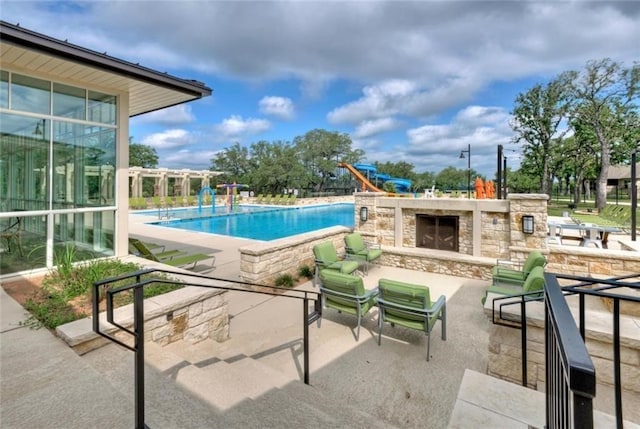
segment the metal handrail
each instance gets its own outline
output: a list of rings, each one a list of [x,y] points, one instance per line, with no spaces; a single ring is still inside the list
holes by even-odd
[[[572,314],[560,287],[556,275],[549,273],[545,273],[545,362],[546,384],[546,427],[551,429],[558,428],[593,428],[593,406],[592,402],[596,392],[596,379],[595,368],[585,344],[579,333]]]
[[[199,274],[172,271],[161,269],[150,268],[135,272],[102,280],[94,283],[92,301],[93,307],[92,312],[93,332],[135,353],[134,371],[135,407],[135,428],[140,429],[149,429],[145,423],[144,382],[144,297],[143,290],[146,285],[157,283],[201,287],[230,291],[235,291],[268,295],[303,300],[303,348],[304,370],[304,383],[309,385],[309,325],[318,320],[322,314],[322,308],[320,304],[320,293],[313,291],[306,291],[204,276]],[[115,322],[113,312],[114,308],[113,300],[116,295],[133,289],[133,330]],[[113,336],[101,331],[99,312],[100,293],[102,289],[106,302],[106,316],[109,323],[130,335],[134,340],[133,347]],[[159,273],[212,281],[217,281],[253,287],[268,288],[272,290],[257,290],[228,286],[214,285],[155,278],[142,279],[142,276]],[[109,288],[111,284],[135,277],[135,283],[127,285]],[[309,314],[309,306],[311,300],[314,304],[314,310]],[[274,289],[285,293],[271,291]]]
[[[620,301],[640,302],[640,297],[636,296],[613,293],[614,289],[627,288],[640,291],[640,274],[636,273],[603,279],[596,279],[591,277],[546,273],[545,278],[545,292],[548,286],[549,281],[557,283],[558,279],[575,282],[575,283],[559,287],[563,296],[579,295],[578,330],[583,344],[586,337],[586,324],[585,295],[612,299],[613,303],[612,321],[613,331],[613,367],[615,410],[616,422],[618,429],[623,427],[620,337]],[[527,375],[526,322],[526,303],[537,299],[526,299],[527,294],[523,294],[494,298],[492,319],[493,323],[504,326],[522,329],[521,339],[522,345],[522,384],[526,386]],[[512,324],[502,323],[496,319],[496,307],[498,303],[499,319],[508,320],[502,317],[503,308],[512,305],[521,305],[520,325],[516,327]],[[503,303],[498,302],[503,300],[510,300]],[[572,316],[571,323],[575,325]],[[548,361],[545,366],[550,366]],[[630,279],[637,279],[631,282]],[[547,298],[545,293],[545,303]]]

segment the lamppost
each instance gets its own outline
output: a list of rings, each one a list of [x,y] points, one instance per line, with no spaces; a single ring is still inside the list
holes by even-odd
[[[460,157],[459,155],[460,160],[465,158],[465,153],[467,153],[468,167],[468,179],[467,194],[469,199],[470,199],[471,193],[471,172],[470,161],[471,157],[470,148],[470,144],[468,144],[468,149],[466,150],[461,150]]]

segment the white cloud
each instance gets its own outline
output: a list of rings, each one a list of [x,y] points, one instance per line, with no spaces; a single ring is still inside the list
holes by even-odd
[[[174,151],[161,155],[161,167],[180,169],[182,168],[186,168],[198,170],[208,170],[211,165],[210,160],[215,158],[217,152],[213,151],[194,151],[186,149],[181,149],[183,150]]]
[[[239,115],[232,115],[231,117],[224,119],[221,123],[214,126],[215,131],[224,139],[228,139],[241,138],[245,136],[257,134],[268,130],[271,126],[269,120],[250,118],[244,119]]]
[[[260,112],[267,115],[274,116],[280,119],[289,120],[294,117],[294,106],[292,101],[290,98],[273,96],[264,96],[259,103]]]
[[[191,144],[194,140],[194,136],[189,131],[182,129],[170,129],[162,132],[156,133],[146,136],[142,140],[142,144],[150,146],[159,150],[179,148]]]
[[[174,126],[185,125],[196,121],[195,115],[193,115],[191,106],[187,104],[182,104],[180,105],[174,106],[164,109],[152,112],[132,118],[131,122],[134,124],[141,124],[150,123],[168,126]]]
[[[399,126],[399,124],[395,119],[391,118],[381,118],[373,120],[364,121],[357,126],[353,134],[353,137],[359,139],[373,136],[384,132],[393,130]]]

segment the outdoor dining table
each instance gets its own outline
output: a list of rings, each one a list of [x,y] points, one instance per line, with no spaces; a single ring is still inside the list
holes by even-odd
[[[567,239],[580,239],[580,246],[586,247],[592,244],[599,248],[607,248],[608,237],[609,233],[622,231],[617,227],[613,227],[590,224],[554,223],[550,222],[548,224],[550,238],[551,237],[560,236],[560,240]],[[580,237],[569,236],[562,233],[563,230],[576,230],[580,232]],[[555,231],[558,230],[559,234]]]

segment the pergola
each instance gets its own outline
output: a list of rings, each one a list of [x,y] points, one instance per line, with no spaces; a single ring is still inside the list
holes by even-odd
[[[131,187],[130,197],[143,197],[143,178],[148,177],[155,178],[154,187],[154,196],[164,197],[169,196],[169,178],[175,179],[174,190],[174,195],[179,196],[186,196],[190,195],[191,179],[201,179],[201,188],[207,187],[211,187],[211,180],[214,176],[218,176],[224,173],[217,171],[201,170],[154,168],[129,167],[129,175]]]

